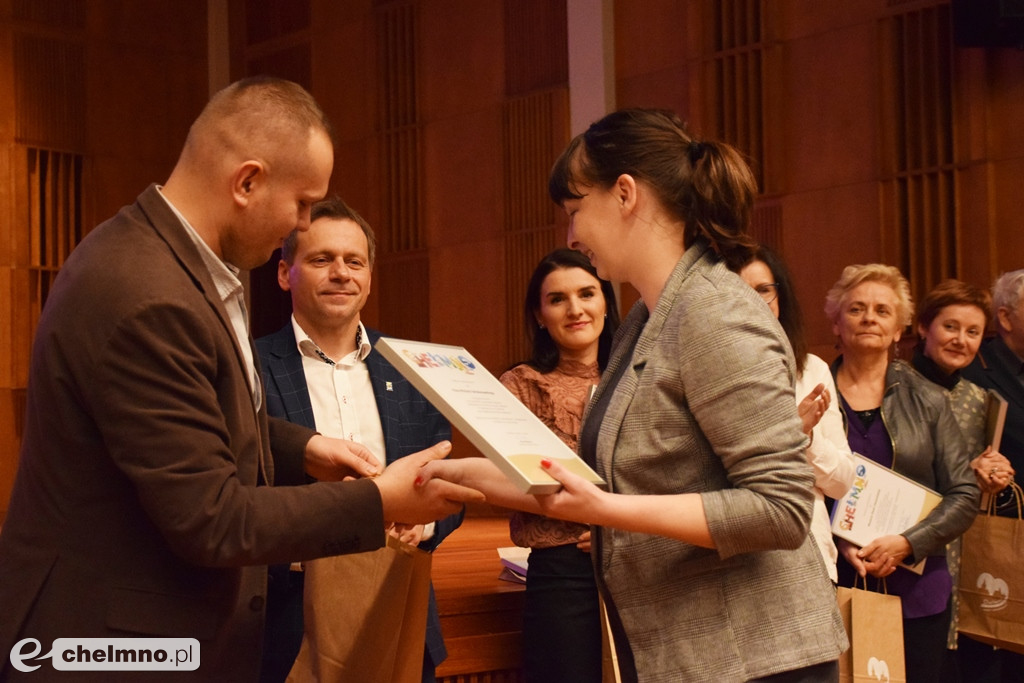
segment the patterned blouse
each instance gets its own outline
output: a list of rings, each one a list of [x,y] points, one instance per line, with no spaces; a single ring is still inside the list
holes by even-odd
[[[969,457],[972,459],[981,454],[985,447],[986,402],[987,394],[986,390],[960,376],[960,372],[955,372],[951,375],[945,373],[931,359],[924,355],[919,345],[912,360],[913,367],[924,376],[945,389],[949,403],[967,444]],[[947,636],[947,648],[957,650],[957,634],[959,603],[959,594],[956,588],[958,584],[962,557],[961,539],[959,537],[947,545],[947,563],[953,582],[951,620]]]
[[[593,388],[599,382],[600,374],[597,362],[589,364],[563,359],[554,370],[548,373],[542,373],[526,364],[516,366],[501,375],[500,381],[569,447],[575,453],[583,412]],[[581,534],[589,530],[587,525],[553,519],[529,513],[516,511],[510,517],[510,535],[513,542],[522,547],[539,548],[552,547],[576,543]]]

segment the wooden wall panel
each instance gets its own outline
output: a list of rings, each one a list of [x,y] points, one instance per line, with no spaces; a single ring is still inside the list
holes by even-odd
[[[504,105],[503,120],[504,193],[506,198],[504,223],[505,231],[516,231],[554,223],[557,208],[547,195],[547,182],[552,164],[568,138],[568,105],[567,92],[564,87],[552,90],[541,90],[531,95],[509,99]]]
[[[693,49],[685,37],[699,27],[699,15],[693,13],[693,4],[676,0],[615,0],[614,7],[615,73],[617,80],[617,93],[621,83],[628,83],[637,78],[646,79],[653,75],[675,70],[687,62]]]
[[[12,0],[0,21],[0,185],[0,322],[0,343],[0,522],[4,515],[17,461],[33,330],[53,276],[82,236],[133,198],[151,182],[163,181],[173,164],[191,121],[207,98],[205,60],[205,1],[191,0],[173,5],[155,0],[89,0]]]
[[[957,167],[953,105],[951,25],[948,5],[918,8],[903,9],[879,20],[883,71],[883,121],[889,122],[888,134],[882,137],[881,181],[888,186],[883,193],[883,261],[900,268],[910,282],[912,293],[917,300],[942,279],[961,276],[955,202]]]
[[[1024,266],[1017,205],[1024,168],[1024,80],[1024,54],[1014,50],[945,49],[937,37],[948,0],[824,3],[813,0],[615,0],[616,87],[620,105],[668,106],[680,112],[702,135],[727,128],[723,116],[729,112],[734,137],[760,147],[771,212],[757,217],[776,234],[796,278],[808,321],[817,320],[824,292],[846,263],[888,259],[896,243],[928,265],[913,276],[923,284],[949,269],[985,285],[1000,271]],[[380,11],[416,11],[415,39],[405,42],[420,142],[401,147],[418,158],[418,217],[395,234],[416,236],[404,255],[427,254],[418,288],[429,293],[429,338],[466,345],[494,370],[511,360],[511,329],[520,325],[506,264],[524,248],[509,246],[509,222],[559,241],[565,220],[556,214],[551,226],[512,219],[507,150],[506,101],[533,94],[562,67],[551,62],[555,42],[540,42],[541,63],[530,63],[529,39],[559,34],[547,23],[531,37],[505,3],[470,0],[309,0],[309,22],[281,23],[270,11],[247,56],[262,65],[306,64],[287,51],[307,50],[311,87],[340,130],[334,186],[381,231],[390,230],[381,206],[402,189],[391,185],[379,120],[377,22]],[[52,140],[37,147],[86,154],[82,174],[92,179],[82,199],[83,231],[132,200],[147,183],[166,178],[191,121],[207,99],[204,2],[192,0],[176,5],[149,0],[8,0],[26,19],[0,18],[0,113],[14,111],[14,33],[34,26],[45,40],[73,37],[71,45],[82,45],[86,88],[82,130],[84,150],[67,150]],[[0,258],[27,259],[27,233],[12,216],[8,201],[0,218]],[[920,38],[921,52],[908,51],[895,72],[893,25],[918,22],[898,35]],[[9,156],[0,166],[0,200],[13,196],[18,181]],[[811,325],[811,348],[831,349],[831,328],[822,321]],[[712,99],[705,77],[710,53],[722,72],[719,100]],[[18,122],[9,114],[0,117],[0,142],[11,151]],[[892,154],[902,138],[916,141],[904,152],[921,160],[912,170]],[[404,280],[397,260],[374,284],[381,289]],[[761,63],[736,46],[750,44],[761,22]],[[901,73],[917,100],[897,102]],[[913,241],[905,207],[915,207],[916,223]],[[537,0],[530,0],[531,11],[556,11]],[[245,44],[235,70],[245,71]],[[544,187],[529,199],[543,205]],[[743,116],[761,108],[763,121]],[[526,188],[530,181],[524,176],[512,186]],[[235,15],[246,0],[231,0]],[[707,41],[719,35],[719,49]]]
[[[990,178],[991,218],[994,228],[992,236],[992,260],[990,270],[992,280],[1003,272],[1024,268],[1024,228],[1021,217],[1021,196],[1024,191],[1024,156],[1018,156],[1014,158],[994,161],[989,166],[988,173]]]
[[[50,146],[61,149],[82,150],[85,139],[85,97],[84,46],[77,40],[59,39],[19,32],[14,37],[14,54],[15,68],[18,74],[14,96],[17,109],[15,138],[23,143]],[[38,88],[39,83],[53,83],[53,88]]]
[[[1013,49],[995,49],[984,51],[986,60],[985,76],[987,88],[984,99],[986,106],[988,126],[986,130],[988,142],[987,157],[991,159],[1004,159],[1024,156],[1024,126],[1011,124],[1014,120],[1019,121],[1024,103],[1024,80],[1021,76],[1023,70],[1024,51]]]
[[[568,93],[564,87],[552,90],[540,90],[530,95],[510,98],[505,103],[503,120],[504,182],[504,199],[505,259],[504,282],[506,309],[509,320],[506,365],[529,358],[531,349],[527,346],[521,313],[525,289],[532,273],[540,259],[554,248],[564,244],[556,227],[557,206],[551,201],[546,191],[549,172],[554,159],[568,139]]]
[[[311,22],[311,9],[309,0],[244,0],[246,22],[245,22],[244,41],[246,45],[253,46],[274,41],[309,29]]]
[[[401,338],[426,340],[430,339],[430,260],[426,251],[398,253],[378,261],[373,278],[373,287],[380,305],[379,313],[380,327],[386,334]]]
[[[568,80],[568,67],[567,10],[564,2],[552,2],[548,0],[505,0],[504,7],[506,80],[505,93],[512,97],[566,84]]]
[[[496,113],[505,94],[505,56],[504,3],[497,0],[482,2],[478,0],[421,0],[421,43],[418,55],[422,114],[427,123],[469,114]],[[500,154],[499,136],[477,150],[482,154]],[[501,180],[496,174],[492,179]]]
[[[876,90],[879,72],[876,33],[872,24],[847,27],[786,42],[784,49],[786,67],[777,86],[784,90],[785,112],[781,127],[773,132],[782,137],[787,151],[783,188],[786,193],[846,185],[876,178],[878,165],[878,94]]]

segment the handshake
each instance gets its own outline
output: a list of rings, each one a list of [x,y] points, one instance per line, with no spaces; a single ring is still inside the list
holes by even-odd
[[[389,522],[404,525],[426,524],[458,512],[464,503],[485,501],[485,495],[477,490],[438,478],[424,478],[420,470],[428,463],[445,458],[453,448],[449,441],[443,441],[422,451],[400,458],[385,468],[363,445],[353,442],[316,435],[307,444],[305,456],[306,472],[322,481],[338,481],[372,477],[380,492],[384,516]]]

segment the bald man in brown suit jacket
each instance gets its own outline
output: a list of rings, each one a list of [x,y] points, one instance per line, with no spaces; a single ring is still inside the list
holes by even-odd
[[[189,680],[254,681],[259,667],[267,564],[375,549],[384,544],[384,520],[423,524],[460,510],[459,502],[480,498],[465,489],[413,489],[419,464],[447,453],[445,444],[397,462],[378,477],[275,488],[272,483],[302,483],[305,470],[322,480],[376,474],[380,467],[358,444],[326,438],[302,427],[267,417],[244,314],[231,274],[262,264],[291,229],[308,227],[309,205],[326,193],[334,156],[328,126],[313,98],[296,85],[270,78],[236,83],[214,97],[193,126],[179,161],[165,187],[150,186],[136,201],[91,233],[66,261],[46,304],[33,349],[25,433],[15,488],[0,540],[0,680],[22,675],[44,681],[55,674],[49,659],[33,657],[13,667],[9,652],[31,653],[34,638],[45,656],[55,638],[175,637],[199,639],[200,665]],[[113,673],[61,672],[60,679],[109,680]],[[154,672],[120,672],[117,680],[152,680]]]

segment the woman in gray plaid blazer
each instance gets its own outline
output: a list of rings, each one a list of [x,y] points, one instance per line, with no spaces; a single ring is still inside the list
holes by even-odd
[[[515,494],[486,461],[431,463],[426,472],[479,488],[496,504],[539,509],[547,515],[596,524],[592,549],[599,583],[608,605],[624,681],[836,681],[838,656],[847,645],[832,586],[808,530],[813,504],[813,473],[803,453],[807,445],[794,400],[794,359],[784,333],[759,296],[728,268],[746,263],[755,245],[745,233],[757,185],[737,151],[722,143],[694,141],[674,114],[659,111],[625,110],[608,115],[572,141],[551,172],[550,195],[569,215],[568,245],[588,255],[602,278],[631,283],[642,295],[617,333],[609,363],[585,416],[578,450],[608,482],[607,492],[586,483],[552,462],[545,465],[565,485],[559,493],[534,498]]]

